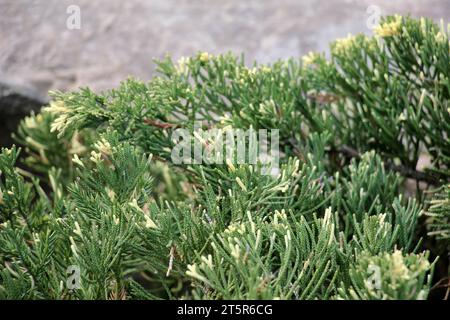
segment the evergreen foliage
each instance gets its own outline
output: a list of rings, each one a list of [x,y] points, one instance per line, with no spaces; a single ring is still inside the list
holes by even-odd
[[[447,185],[450,174],[450,64],[449,31],[427,19],[394,16],[383,19],[374,37],[358,35],[339,40],[331,45],[331,57],[317,53],[268,65],[247,66],[242,58],[230,53],[216,56],[203,52],[175,63],[170,57],[156,62],[160,75],[147,83],[134,79],[125,80],[118,89],[96,94],[86,87],[75,92],[52,92],[53,101],[39,114],[24,119],[14,137],[24,150],[23,164],[18,164],[20,148],[1,149],[0,161],[0,299],[426,299],[431,289],[436,261],[421,240],[433,236],[448,249],[450,234],[450,193]],[[172,164],[171,153],[175,145],[172,133],[181,128],[193,133],[199,119],[205,128],[214,128],[226,133],[230,128],[278,129],[280,137],[280,171],[267,176],[263,163],[237,163],[234,158],[222,164]],[[69,287],[67,269],[76,265],[80,272],[76,288]],[[431,156],[431,166],[424,171],[416,170],[420,155]],[[406,193],[407,178],[424,181],[427,185]],[[441,187],[441,192],[428,196],[423,187]],[[192,143],[199,139],[206,146],[214,141],[192,134]]]

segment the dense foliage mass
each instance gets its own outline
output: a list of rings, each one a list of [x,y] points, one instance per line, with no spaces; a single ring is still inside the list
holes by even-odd
[[[248,67],[242,58],[229,54],[214,56],[204,52],[175,62],[169,58],[156,62],[161,75],[146,83],[133,79],[125,80],[118,89],[98,94],[87,88],[68,93],[52,92],[53,102],[40,113],[24,119],[15,137],[23,147],[23,165],[18,163],[19,148],[3,149],[0,158],[0,299],[385,299],[427,299],[433,284],[439,287],[448,283],[448,254],[450,234],[450,144],[450,63],[449,30],[428,20],[396,16],[384,18],[373,37],[358,34],[332,43],[330,57],[315,52],[298,59]],[[273,174],[263,174],[264,164],[237,163],[233,157],[222,164],[173,164],[171,156],[175,143],[171,134],[180,127],[192,133],[198,120],[207,129],[279,129],[280,171]],[[193,133],[192,139],[207,145],[214,142]],[[427,168],[417,166],[422,159],[430,159]]]

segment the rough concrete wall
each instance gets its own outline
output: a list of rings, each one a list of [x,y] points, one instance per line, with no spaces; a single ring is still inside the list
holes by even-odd
[[[94,0],[0,0],[0,78],[8,78],[20,83],[35,86],[42,94],[51,89],[73,89],[79,86],[90,86],[98,90],[114,87],[129,74],[145,80],[153,74],[152,57],[161,58],[168,51],[176,58],[194,53],[199,50],[220,53],[230,50],[237,53],[244,52],[249,61],[254,59],[263,62],[304,54],[312,50],[327,51],[328,42],[351,33],[362,32],[371,33],[365,24],[370,15],[366,9],[371,5],[376,5],[386,14],[397,13],[431,17],[450,22],[450,0],[354,0],[303,0],[207,0]],[[66,27],[67,7],[73,3],[81,8],[81,30],[70,30]]]

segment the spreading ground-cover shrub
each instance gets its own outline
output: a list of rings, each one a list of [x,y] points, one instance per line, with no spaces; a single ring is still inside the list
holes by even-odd
[[[317,53],[268,65],[247,66],[242,58],[229,54],[214,56],[204,52],[174,63],[170,57],[156,62],[160,75],[147,82],[129,78],[117,89],[98,94],[87,88],[68,93],[52,92],[53,101],[40,113],[23,120],[15,137],[22,149],[23,160],[19,160],[19,148],[3,149],[0,155],[0,298],[14,299],[319,299],[427,299],[433,284],[445,285],[450,233],[450,199],[448,186],[450,174],[450,59],[448,28],[428,20],[396,16],[384,18],[373,37],[358,34],[332,43],[330,57]],[[173,152],[179,142],[173,135],[181,129],[191,134],[183,142],[208,148],[215,143],[214,137],[235,130],[278,130],[280,168],[268,174],[266,162],[239,161],[235,153],[222,162],[174,163]],[[431,158],[428,168],[418,170],[416,165],[421,157]],[[215,136],[204,137],[198,129],[199,121],[203,129],[216,129]],[[432,278],[437,263],[446,271]],[[414,190],[406,183],[416,181]]]

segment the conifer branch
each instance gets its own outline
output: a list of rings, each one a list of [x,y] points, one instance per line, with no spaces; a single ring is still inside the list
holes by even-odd
[[[396,172],[405,177],[417,180],[426,182],[433,185],[437,185],[440,183],[440,179],[434,175],[412,169],[406,166],[402,165],[396,165],[390,162],[385,163],[386,169]],[[346,145],[343,145],[337,150],[341,153],[350,158],[360,158],[360,153],[356,150]]]

